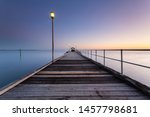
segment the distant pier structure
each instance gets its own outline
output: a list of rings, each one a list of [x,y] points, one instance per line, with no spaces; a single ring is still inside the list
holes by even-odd
[[[76,49],[73,47],[71,47],[71,52],[75,52]]]

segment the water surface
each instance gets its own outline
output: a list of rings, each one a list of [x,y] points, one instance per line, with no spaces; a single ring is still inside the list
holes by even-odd
[[[46,64],[50,62],[51,60],[51,51],[0,51],[0,88],[1,88],[27,75],[28,74],[29,74]],[[62,56],[65,51],[62,50],[61,52],[60,50],[55,52],[55,58]]]

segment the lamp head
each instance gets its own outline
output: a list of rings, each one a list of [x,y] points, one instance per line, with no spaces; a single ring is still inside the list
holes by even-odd
[[[55,16],[55,13],[54,12],[50,12],[50,16],[53,20]]]

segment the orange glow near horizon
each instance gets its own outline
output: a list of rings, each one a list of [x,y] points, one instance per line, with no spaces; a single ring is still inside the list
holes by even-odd
[[[106,45],[102,46],[104,45],[100,46],[90,46],[86,47],[88,46],[84,46],[80,47],[80,46],[77,48],[84,49],[150,49],[150,45],[149,44],[145,45],[147,44],[143,45],[139,45],[141,46],[137,45],[132,46],[134,45],[116,45],[118,46],[114,45],[110,45],[104,46]]]
[[[104,37],[95,38],[91,39],[87,38],[85,39],[81,39],[83,40],[79,42],[81,43],[75,42],[75,46],[79,47],[77,48],[86,49],[150,49],[150,36],[140,35],[136,36],[138,35],[133,35],[129,37],[128,36],[130,35],[123,36],[125,35],[116,36],[112,36],[112,35],[109,37],[110,36]]]
[[[150,44],[148,43],[143,43],[145,42],[141,43],[143,42],[139,43],[141,42],[135,44],[133,43],[129,43],[131,42],[127,43],[119,43],[113,44],[109,43],[108,45],[108,43],[100,44],[91,44],[83,45],[85,44],[81,45],[81,43],[79,47],[78,45],[78,48],[83,49],[150,49]]]
[[[80,43],[75,42],[78,46],[78,48],[87,49],[150,49],[150,31],[146,28],[141,27],[143,26],[138,26],[137,25],[138,29],[135,29],[128,32],[126,30],[121,32],[108,33],[110,34],[108,35],[104,34],[100,35],[85,36],[82,40],[80,39],[78,40],[81,40]]]

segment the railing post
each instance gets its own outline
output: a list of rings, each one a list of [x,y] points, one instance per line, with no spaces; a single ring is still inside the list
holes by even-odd
[[[103,61],[104,67],[105,65],[105,50],[103,50],[103,59],[104,57]]]
[[[22,50],[20,48],[20,61],[22,57]]]
[[[97,50],[95,50],[95,61],[97,61]]]
[[[123,50],[121,48],[121,74],[123,74]]]
[[[92,58],[92,49],[91,51],[91,60]]]
[[[54,18],[52,18],[52,62],[54,62]]]
[[[86,50],[86,55],[88,58],[88,50]]]

